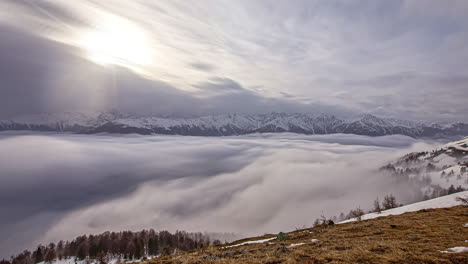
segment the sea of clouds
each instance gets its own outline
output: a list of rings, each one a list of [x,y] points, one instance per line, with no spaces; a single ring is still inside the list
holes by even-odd
[[[0,210],[2,214],[0,221],[0,256],[5,257],[38,244],[73,238],[78,235],[107,231],[138,230],[145,228],[173,231],[177,230],[219,232],[233,232],[242,236],[284,231],[311,225],[320,215],[333,216],[359,206],[369,208],[376,197],[392,193],[403,203],[411,199],[411,190],[378,173],[377,169],[391,160],[411,151],[431,148],[429,144],[404,136],[371,137],[352,135],[323,135],[265,134],[231,137],[140,136],[52,134],[48,133],[22,133],[2,132],[0,136]]]

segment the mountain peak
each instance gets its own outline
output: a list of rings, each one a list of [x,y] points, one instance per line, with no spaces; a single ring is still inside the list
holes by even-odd
[[[386,118],[381,118],[371,114],[364,114],[353,120],[344,120],[331,115],[322,114],[318,115],[299,113],[292,114],[273,112],[269,114],[245,114],[233,113],[190,118],[144,117],[111,111],[92,115],[80,113],[45,114],[18,118],[13,120],[0,121],[0,131],[13,130],[54,131],[93,134],[94,133],[115,133],[126,134],[130,133],[145,134],[162,134],[200,136],[227,136],[257,133],[269,133],[288,132],[304,134],[330,134],[339,133],[378,136],[398,134],[414,137],[444,137],[457,138],[468,135],[468,124],[460,123],[444,126],[436,124],[427,125],[410,121]]]

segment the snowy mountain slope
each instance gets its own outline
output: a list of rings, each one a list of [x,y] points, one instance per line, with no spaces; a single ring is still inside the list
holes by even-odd
[[[468,161],[468,137],[463,138],[463,139],[445,144],[439,148],[422,152],[416,152],[410,153],[397,160],[393,165],[398,169],[415,168],[419,168],[426,167],[426,171],[440,171],[445,170],[453,166],[460,165],[465,166]]]
[[[453,154],[457,153],[461,155],[468,155],[468,137],[465,137],[464,139],[446,144],[444,147],[448,152],[452,152]]]
[[[361,217],[361,220],[371,219],[383,216],[394,215],[399,215],[408,212],[412,212],[421,210],[425,209],[446,208],[454,206],[461,205],[463,202],[457,201],[457,197],[468,197],[468,191],[463,191],[465,192],[460,192],[424,201],[406,205],[399,207],[383,211],[380,213],[372,213],[366,214]],[[357,221],[356,217],[340,222],[339,224]]]
[[[90,128],[91,127],[97,127],[109,122],[111,122],[119,118],[123,118],[123,115],[116,113],[99,113],[101,114],[91,113],[62,112],[64,113],[43,114],[37,115],[26,115],[20,116],[12,120],[0,120],[0,131],[11,130],[21,130],[46,131],[79,132]]]
[[[227,136],[260,133],[290,132],[305,134],[330,134],[339,133],[377,136],[399,134],[415,137],[459,137],[468,135],[468,124],[458,123],[447,126],[432,125],[402,120],[386,119],[367,114],[351,120],[343,120],[331,115],[294,114],[278,113],[248,115],[244,114],[234,114],[214,115],[195,118],[177,118],[141,117],[111,113],[90,115],[78,113],[66,113],[62,114],[51,114],[20,117],[13,120],[0,120],[0,131],[11,130],[58,131],[90,134],[97,133],[125,133],[182,135],[201,136]]]
[[[435,149],[419,152],[410,153],[388,164],[380,169],[381,172],[387,173],[391,176],[419,187],[423,199],[434,198],[445,194],[468,189],[468,136],[463,139],[458,141],[451,142]]]

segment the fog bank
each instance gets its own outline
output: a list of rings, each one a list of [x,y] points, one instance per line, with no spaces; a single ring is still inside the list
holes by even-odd
[[[5,257],[37,244],[72,238],[78,235],[107,231],[136,230],[145,228],[215,232],[233,232],[245,235],[284,231],[311,225],[322,213],[330,217],[358,206],[369,207],[376,196],[393,192],[402,203],[411,196],[403,186],[397,186],[389,179],[376,174],[376,169],[392,159],[413,150],[427,148],[426,144],[404,136],[369,137],[350,135],[333,135],[313,136],[289,134],[267,134],[218,138],[172,136],[113,136],[109,135],[91,136],[63,134],[15,134],[10,132],[0,134],[0,178],[0,210],[7,213],[0,221],[1,250],[0,256]]]

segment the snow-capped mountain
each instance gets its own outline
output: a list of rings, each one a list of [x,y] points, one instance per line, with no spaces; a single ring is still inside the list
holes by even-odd
[[[184,135],[197,136],[227,136],[260,133],[290,132],[305,134],[328,134],[339,133],[377,136],[399,134],[415,137],[459,137],[468,135],[468,123],[457,123],[446,126],[435,124],[427,124],[403,120],[381,118],[368,114],[362,115],[355,119],[349,120],[340,119],[331,115],[293,114],[280,113],[260,114],[233,114],[215,115],[193,118],[140,117],[115,113],[109,113],[90,115],[79,113],[65,113],[61,114],[54,114],[26,116],[10,120],[0,120],[0,131],[11,130],[56,131],[91,134],[96,133],[127,133]]]

